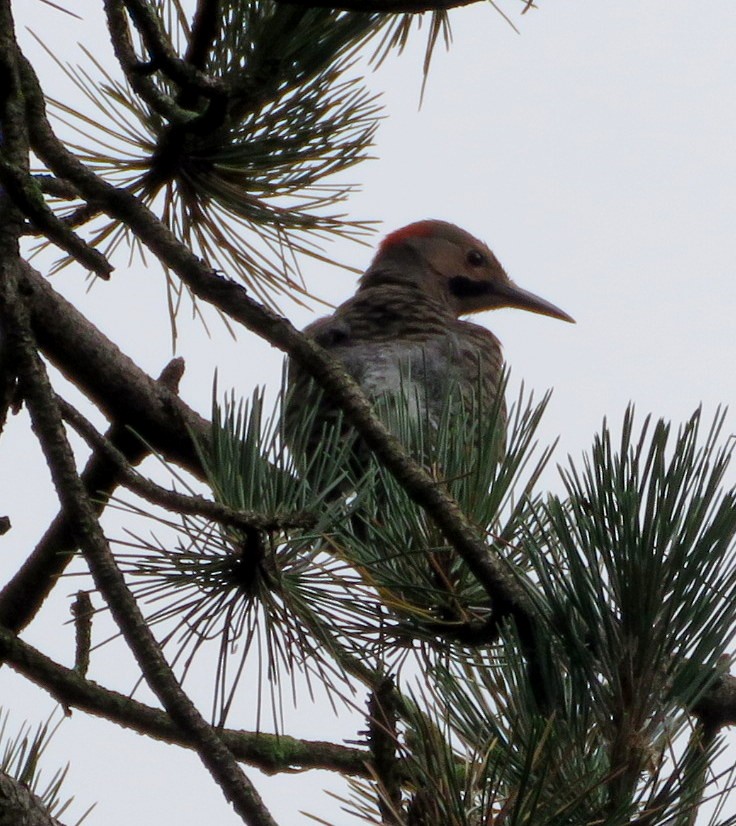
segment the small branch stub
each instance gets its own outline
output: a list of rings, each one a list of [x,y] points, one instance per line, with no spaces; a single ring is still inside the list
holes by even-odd
[[[74,618],[75,632],[76,636],[75,669],[81,676],[85,676],[89,666],[91,641],[92,618],[94,611],[89,593],[88,591],[79,590],[71,607],[71,612]]]

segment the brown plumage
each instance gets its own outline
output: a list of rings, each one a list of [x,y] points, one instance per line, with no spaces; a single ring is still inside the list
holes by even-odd
[[[436,425],[447,403],[448,393],[456,388],[464,400],[479,392],[482,409],[490,411],[498,395],[503,366],[500,342],[487,328],[459,318],[466,314],[503,307],[515,307],[570,321],[568,314],[542,299],[515,286],[488,246],[458,227],[444,221],[428,220],[415,223],[386,236],[368,269],[361,278],[355,295],[337,308],[333,314],[306,327],[305,332],[344,364],[346,369],[389,420],[392,399],[409,396],[410,408]],[[287,434],[296,432],[296,421],[319,397],[306,374],[293,362],[289,367],[290,400],[286,411]],[[315,425],[335,413],[328,399],[322,398]],[[315,450],[318,433],[314,427],[315,437],[307,447]]]

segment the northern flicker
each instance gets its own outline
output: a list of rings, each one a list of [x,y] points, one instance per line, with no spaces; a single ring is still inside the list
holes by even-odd
[[[339,359],[368,396],[386,411],[398,395],[410,396],[409,402],[435,427],[447,403],[448,390],[452,385],[463,397],[479,393],[481,408],[490,411],[498,395],[504,365],[499,341],[488,329],[459,318],[470,313],[510,306],[572,322],[572,318],[558,307],[514,284],[488,246],[454,224],[438,220],[422,220],[393,232],[382,241],[370,266],[361,277],[356,294],[328,316],[309,325],[304,332]],[[289,399],[286,412],[287,435],[296,431],[295,423],[319,397],[306,374],[294,363],[289,364]],[[306,449],[317,449],[319,423],[335,412],[328,399],[322,398],[314,429],[314,438]]]

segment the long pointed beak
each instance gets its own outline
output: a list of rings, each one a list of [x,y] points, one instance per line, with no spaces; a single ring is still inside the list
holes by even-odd
[[[550,302],[513,284],[495,285],[494,292],[503,298],[503,306],[513,307],[548,316],[572,323],[576,322],[571,316]]]

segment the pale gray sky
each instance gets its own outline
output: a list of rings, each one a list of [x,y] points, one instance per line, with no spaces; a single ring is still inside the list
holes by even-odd
[[[509,309],[480,317],[502,340],[515,387],[521,381],[540,392],[554,386],[554,396],[542,428],[543,441],[559,436],[558,461],[587,449],[604,416],[618,423],[628,401],[635,401],[638,411],[681,421],[702,401],[708,415],[734,398],[736,347],[732,321],[736,300],[736,4],[731,0],[653,0],[640,4],[579,0],[540,4],[520,18],[512,1],[503,4],[522,32],[518,35],[488,6],[474,6],[452,13],[454,42],[449,54],[437,50],[422,109],[418,112],[423,34],[404,57],[390,59],[369,81],[383,92],[387,118],[379,130],[374,160],[354,170],[351,179],[364,185],[346,206],[353,218],[381,218],[384,231],[427,216],[454,221],[488,242],[514,279],[569,311],[579,322],[574,326]],[[154,743],[75,713],[51,746],[48,765],[72,760],[67,787],[83,805],[98,800],[90,825],[236,823],[236,819],[193,755]],[[55,287],[81,304],[99,326],[149,372],[156,374],[170,354],[162,277],[121,256],[113,280],[86,293],[83,275],[68,269],[54,279]],[[257,383],[277,387],[281,355],[244,333],[234,343],[215,321],[210,339],[199,326],[183,321],[179,351],[188,361],[181,396],[204,414],[208,412],[214,368],[222,388],[235,386],[246,396]],[[56,508],[37,451],[23,434],[27,423],[19,416],[0,442],[0,512],[10,514],[15,529],[1,540],[0,573],[5,579],[46,527],[36,503],[50,516]],[[108,47],[97,4],[77,2],[83,25],[33,0],[16,0],[19,29],[28,24],[69,62],[85,61],[74,42],[81,39],[100,58]],[[268,779],[264,790],[278,822],[304,824],[297,810],[336,811],[323,795],[321,774]],[[69,579],[26,636],[66,663],[72,661],[71,629],[58,627],[76,582]],[[53,706],[49,698],[1,669],[0,691],[15,720],[41,720]],[[307,261],[303,267],[310,289],[336,303],[353,293],[356,276]],[[334,725],[307,704],[293,718],[304,736],[354,737],[347,718]],[[132,687],[117,646],[100,650],[93,677],[117,668],[117,688]],[[50,90],[70,90],[25,32],[22,38]],[[367,265],[372,249],[344,243],[328,251],[359,268]],[[315,315],[287,306],[291,319],[301,327]],[[732,412],[726,430],[736,430]],[[555,486],[553,469],[545,481]]]

